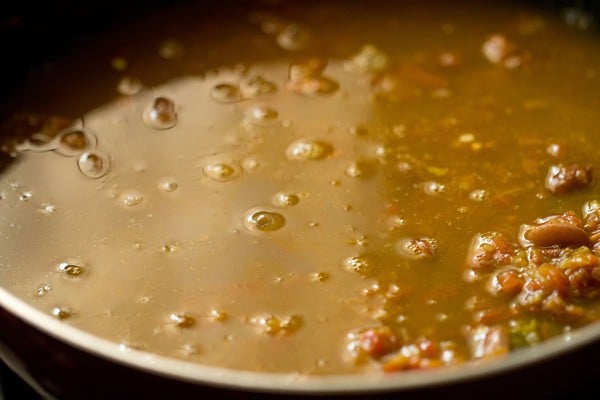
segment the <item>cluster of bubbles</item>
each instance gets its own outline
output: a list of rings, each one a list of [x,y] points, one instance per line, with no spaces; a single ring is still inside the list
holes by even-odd
[[[82,127],[72,126],[59,132],[55,137],[49,138],[41,134],[23,144],[20,150],[27,150],[35,152],[40,152],[53,151],[58,154],[65,157],[76,157],[78,168],[83,175],[92,179],[97,179],[107,174],[110,168],[110,160],[107,154],[97,149],[97,136],[89,130]]]
[[[278,86],[273,82],[260,75],[256,75],[240,83],[222,82],[212,87],[210,94],[211,98],[217,102],[222,103],[235,103],[247,99],[252,99],[272,94],[277,92]]]
[[[330,95],[338,91],[340,84],[335,80],[325,75],[325,69],[327,64],[324,60],[316,58],[312,58],[301,61],[293,62],[289,68],[286,88],[291,91],[307,96],[326,95]]]
[[[261,332],[270,336],[286,335],[293,334],[301,328],[303,324],[303,320],[302,316],[295,314],[287,316],[263,315],[258,315],[250,318],[250,323],[260,329]]]

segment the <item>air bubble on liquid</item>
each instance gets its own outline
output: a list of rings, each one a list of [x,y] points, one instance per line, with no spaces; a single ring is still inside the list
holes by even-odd
[[[254,157],[246,157],[242,162],[242,166],[244,170],[250,172],[255,171],[259,168],[261,164],[259,160],[258,160]]]
[[[77,161],[78,166],[81,173],[87,177],[93,179],[97,179],[107,174],[110,168],[110,161],[108,156],[100,151],[95,150],[93,151],[85,152],[81,154]]]
[[[223,103],[231,103],[238,102],[242,100],[242,93],[238,85],[230,83],[221,83],[214,86],[211,90],[210,95],[212,99],[218,102]]]
[[[166,192],[171,192],[175,191],[178,187],[178,183],[177,182],[174,178],[166,177],[161,179],[160,179],[158,183],[158,187],[161,191]]]
[[[183,45],[179,41],[171,39],[167,39],[160,43],[158,52],[161,58],[168,60],[177,59],[182,57],[184,53],[184,49]]]
[[[294,193],[278,192],[273,198],[274,205],[281,207],[289,207],[297,205],[300,201],[300,196]]]
[[[54,205],[47,203],[42,203],[39,209],[38,210],[41,214],[46,215],[48,215],[52,214],[56,211],[56,207]]]
[[[344,259],[342,263],[344,269],[348,271],[361,273],[365,273],[372,268],[372,262],[367,256],[363,255],[356,256],[351,256]]]
[[[162,130],[170,129],[177,124],[177,115],[174,101],[166,97],[160,96],[153,100],[143,114],[143,119],[146,124],[153,129]]]
[[[435,196],[445,192],[446,190],[446,186],[438,182],[433,181],[430,181],[423,183],[423,189],[426,194]]]
[[[311,39],[311,34],[309,30],[297,24],[290,24],[286,26],[277,34],[276,39],[277,44],[283,49],[291,51],[298,51],[306,49],[310,45]]]
[[[247,211],[244,217],[244,226],[251,231],[256,232],[269,232],[281,229],[285,224],[285,219],[282,214],[267,208],[256,207]]]
[[[122,95],[131,96],[139,92],[144,88],[143,84],[140,79],[134,77],[128,76],[124,76],[119,82],[117,86],[117,92]]]
[[[203,165],[202,169],[204,174],[213,181],[222,182],[227,182],[239,176],[241,172],[241,168],[238,162],[226,156],[220,155],[214,155],[203,160]]]
[[[373,45],[368,44],[363,46],[357,54],[353,56],[351,60],[346,64],[348,68],[361,73],[380,73],[387,69],[389,65],[389,60],[387,55]]]
[[[72,312],[69,307],[60,306],[56,306],[51,310],[51,314],[55,317],[60,320],[64,320],[71,317],[73,313]]]
[[[300,139],[290,144],[286,150],[286,156],[291,160],[298,160],[302,161],[307,160],[319,160],[328,157],[333,151],[333,147],[328,143],[320,140]]]
[[[213,321],[218,322],[222,322],[226,321],[229,317],[228,313],[224,311],[217,309],[211,309],[208,314],[208,318]]]
[[[339,83],[333,79],[322,75],[327,64],[324,60],[316,58],[308,59],[291,63],[288,72],[288,80],[286,84],[286,88],[291,91],[307,96],[324,95],[328,95],[336,92],[339,88]]]
[[[278,121],[279,114],[277,110],[269,106],[261,105],[249,109],[246,113],[245,120],[243,123],[261,127],[267,127],[275,125]]]
[[[167,254],[174,253],[177,251],[177,247],[175,244],[169,243],[162,246],[161,249],[162,252]]]
[[[485,200],[488,196],[488,192],[484,189],[475,189],[469,193],[469,198],[474,201],[480,202]]]
[[[42,283],[36,288],[35,292],[36,296],[40,297],[45,295],[52,291],[52,287],[50,284],[46,283]]]
[[[254,98],[271,94],[275,93],[278,89],[276,84],[270,81],[259,75],[257,75],[244,83],[242,87],[243,95],[246,98]]]
[[[188,314],[183,312],[177,312],[175,313],[170,313],[169,318],[170,322],[174,323],[177,327],[182,328],[189,328],[194,326],[196,322],[194,318]]]
[[[19,200],[25,202],[29,201],[33,196],[32,192],[30,191],[24,191],[26,192],[22,192],[19,196]]]
[[[346,168],[345,173],[348,176],[354,178],[365,178],[369,176],[373,173],[372,166],[367,163],[363,161],[354,161]]]
[[[95,135],[88,131],[85,131],[81,129],[70,129],[72,130],[67,130],[59,134],[54,151],[59,154],[69,157],[78,155],[86,150],[93,149],[96,145],[97,140]]]
[[[139,192],[134,190],[130,190],[123,192],[119,197],[119,199],[120,203],[126,207],[133,207],[142,203],[144,199],[143,195]]]
[[[437,250],[437,241],[434,239],[425,237],[416,239],[412,238],[406,238],[398,241],[395,247],[398,254],[405,259],[414,260],[420,260],[434,257]]]

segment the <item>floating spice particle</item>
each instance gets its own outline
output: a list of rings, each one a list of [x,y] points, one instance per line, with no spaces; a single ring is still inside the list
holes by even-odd
[[[83,266],[78,265],[66,262],[61,262],[58,266],[59,271],[63,272],[68,275],[71,276],[75,277],[81,275],[85,270]]]

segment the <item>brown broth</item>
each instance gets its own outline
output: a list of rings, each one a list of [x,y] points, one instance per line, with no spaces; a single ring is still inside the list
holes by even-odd
[[[465,279],[466,259],[474,235],[495,230],[517,244],[519,227],[537,218],[573,210],[580,217],[584,202],[600,200],[596,182],[558,196],[543,187],[547,169],[558,161],[584,163],[599,169],[600,42],[596,31],[572,28],[555,15],[518,5],[397,5],[330,2],[310,5],[283,2],[279,5],[261,4],[249,14],[232,8],[231,17],[204,24],[171,10],[120,28],[58,64],[49,74],[32,81],[13,100],[13,109],[83,118],[73,123],[88,136],[84,148],[97,152],[81,160],[82,148],[64,149],[53,139],[43,145],[17,144],[15,160],[3,171],[0,183],[3,240],[0,245],[1,283],[16,295],[72,325],[130,347],[205,364],[257,371],[327,374],[379,369],[380,363],[347,354],[349,331],[388,325],[408,355],[424,336],[441,348],[442,365],[471,359],[464,328],[474,325],[474,312],[466,308],[476,297],[493,309],[514,301],[485,292],[486,278],[472,283]],[[596,298],[573,301],[585,309],[587,319],[556,322],[551,315],[520,310],[503,324],[534,319],[547,328],[542,340],[599,318],[599,302]],[[502,34],[517,46],[520,65],[514,69],[489,62],[482,53],[482,44],[493,34]],[[366,73],[353,58],[366,45],[375,46],[388,61],[381,70]],[[311,57],[327,63],[323,71],[290,83],[290,64]],[[139,80],[145,87],[133,95],[117,94],[114,89],[125,75]],[[425,252],[401,252],[406,239],[424,239]],[[267,81],[266,93],[252,98],[257,76]],[[284,32],[297,23],[311,35],[305,43],[304,31],[286,38]],[[128,61],[125,71],[111,69],[110,60],[118,56]],[[71,73],[90,62],[96,66],[82,75]],[[549,154],[549,146],[560,144],[558,159]],[[434,256],[427,255],[429,239],[435,241]],[[296,196],[278,203],[282,193]]]

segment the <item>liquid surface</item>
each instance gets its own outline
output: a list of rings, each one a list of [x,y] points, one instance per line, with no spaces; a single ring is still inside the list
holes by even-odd
[[[4,125],[4,150],[11,162],[0,179],[2,238],[0,249],[1,284],[28,302],[68,323],[124,346],[216,366],[261,371],[323,374],[436,367],[507,354],[600,319],[600,276],[597,224],[599,193],[594,175],[600,154],[598,130],[600,47],[599,35],[578,19],[566,19],[522,6],[427,7],[325,3],[305,8],[285,2],[278,6],[263,4],[244,14],[244,21],[221,37],[194,34],[193,24],[175,28],[156,46],[113,58],[107,67],[115,72],[113,101],[81,114],[65,112],[38,99],[29,103],[36,113],[68,115],[48,117],[17,113]],[[574,215],[536,222],[536,218],[559,215],[572,211]],[[171,76],[163,82],[162,64]]]

